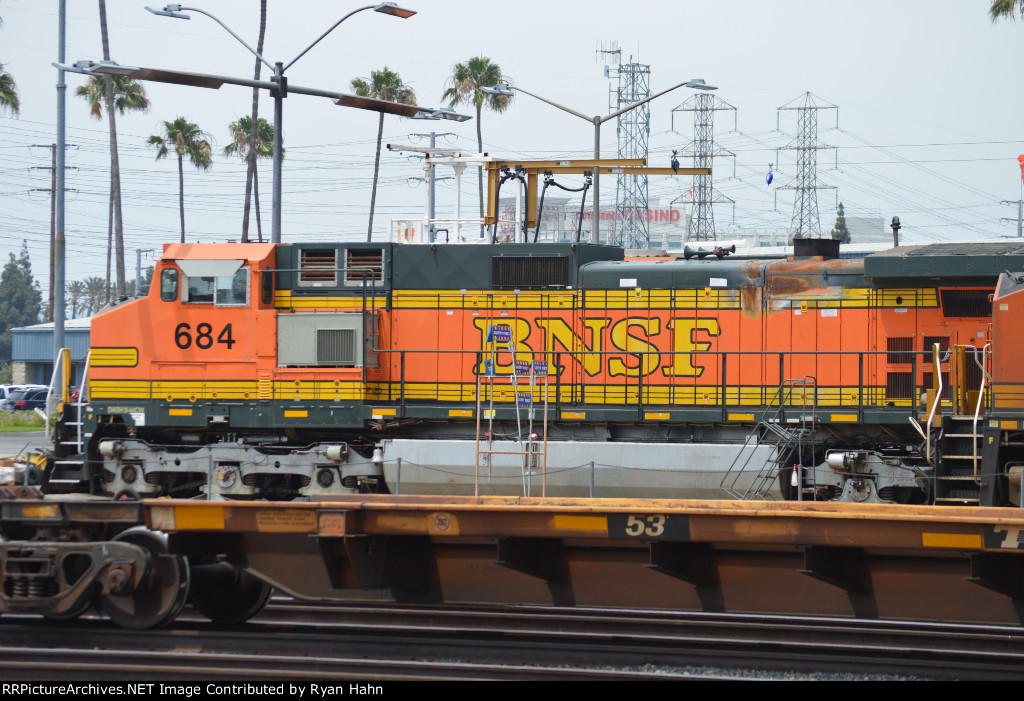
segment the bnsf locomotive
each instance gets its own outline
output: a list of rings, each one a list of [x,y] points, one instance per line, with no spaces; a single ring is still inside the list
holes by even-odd
[[[50,492],[286,499],[355,491],[643,497],[755,497],[984,504],[1020,503],[1020,473],[1024,466],[1024,282],[1006,271],[1024,270],[1024,247],[1010,244],[908,246],[856,259],[802,256],[785,259],[626,258],[621,248],[582,244],[314,244],[167,244],[146,297],[118,305],[93,318],[86,380],[79,400],[63,402],[56,427],[53,463],[44,476]]]

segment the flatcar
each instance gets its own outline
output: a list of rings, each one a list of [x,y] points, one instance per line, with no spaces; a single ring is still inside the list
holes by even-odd
[[[858,258],[798,254],[784,259],[710,256],[690,259],[626,257],[622,248],[587,244],[294,243],[290,244],[168,244],[157,262],[149,296],[121,303],[93,318],[84,392],[60,406],[52,461],[43,479],[49,492],[86,491],[94,494],[288,500],[357,491],[450,494],[542,494],[557,496],[834,499],[965,504],[1020,504],[1020,472],[1024,463],[1024,368],[1020,319],[1024,285],[1010,270],[1024,270],[1024,246],[998,243],[906,246]]]

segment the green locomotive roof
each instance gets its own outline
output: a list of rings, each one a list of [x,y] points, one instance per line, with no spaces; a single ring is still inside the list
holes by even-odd
[[[867,256],[865,260],[865,276],[870,279],[889,278],[990,278],[986,282],[994,282],[997,276],[1007,270],[1024,270],[1024,242],[1015,240],[1004,242],[952,243],[915,246],[903,246]]]

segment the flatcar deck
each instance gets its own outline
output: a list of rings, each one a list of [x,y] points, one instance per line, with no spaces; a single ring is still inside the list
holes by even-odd
[[[8,537],[46,539],[47,533],[88,531],[88,524],[144,525],[167,534],[168,552],[198,561],[225,563],[302,599],[599,606],[961,621],[1021,625],[1024,509],[799,502],[434,497],[381,495],[361,495],[304,502],[253,502],[154,500],[131,502],[11,499],[0,502],[4,530]],[[0,607],[17,606],[5,582]],[[35,552],[61,547],[59,543],[33,542]],[[4,560],[4,579],[10,579],[10,558]],[[2,545],[6,554],[18,546],[9,542]]]

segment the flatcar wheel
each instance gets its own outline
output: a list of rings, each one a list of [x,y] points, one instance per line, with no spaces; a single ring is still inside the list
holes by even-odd
[[[62,614],[44,613],[44,617],[51,620],[71,620],[79,617],[87,612],[92,606],[92,602],[86,599],[85,603],[76,610],[68,612]]]
[[[191,566],[190,598],[194,608],[212,621],[231,624],[244,622],[256,615],[264,608],[272,593],[273,587],[257,577],[245,571],[223,562]]]
[[[98,594],[97,601],[99,607],[118,625],[124,628],[140,630],[164,626],[175,618],[187,601],[189,586],[189,573],[187,563],[183,557],[168,554],[164,536],[142,528],[125,531],[113,539],[146,548],[150,555],[149,571],[135,591],[125,594]]]

